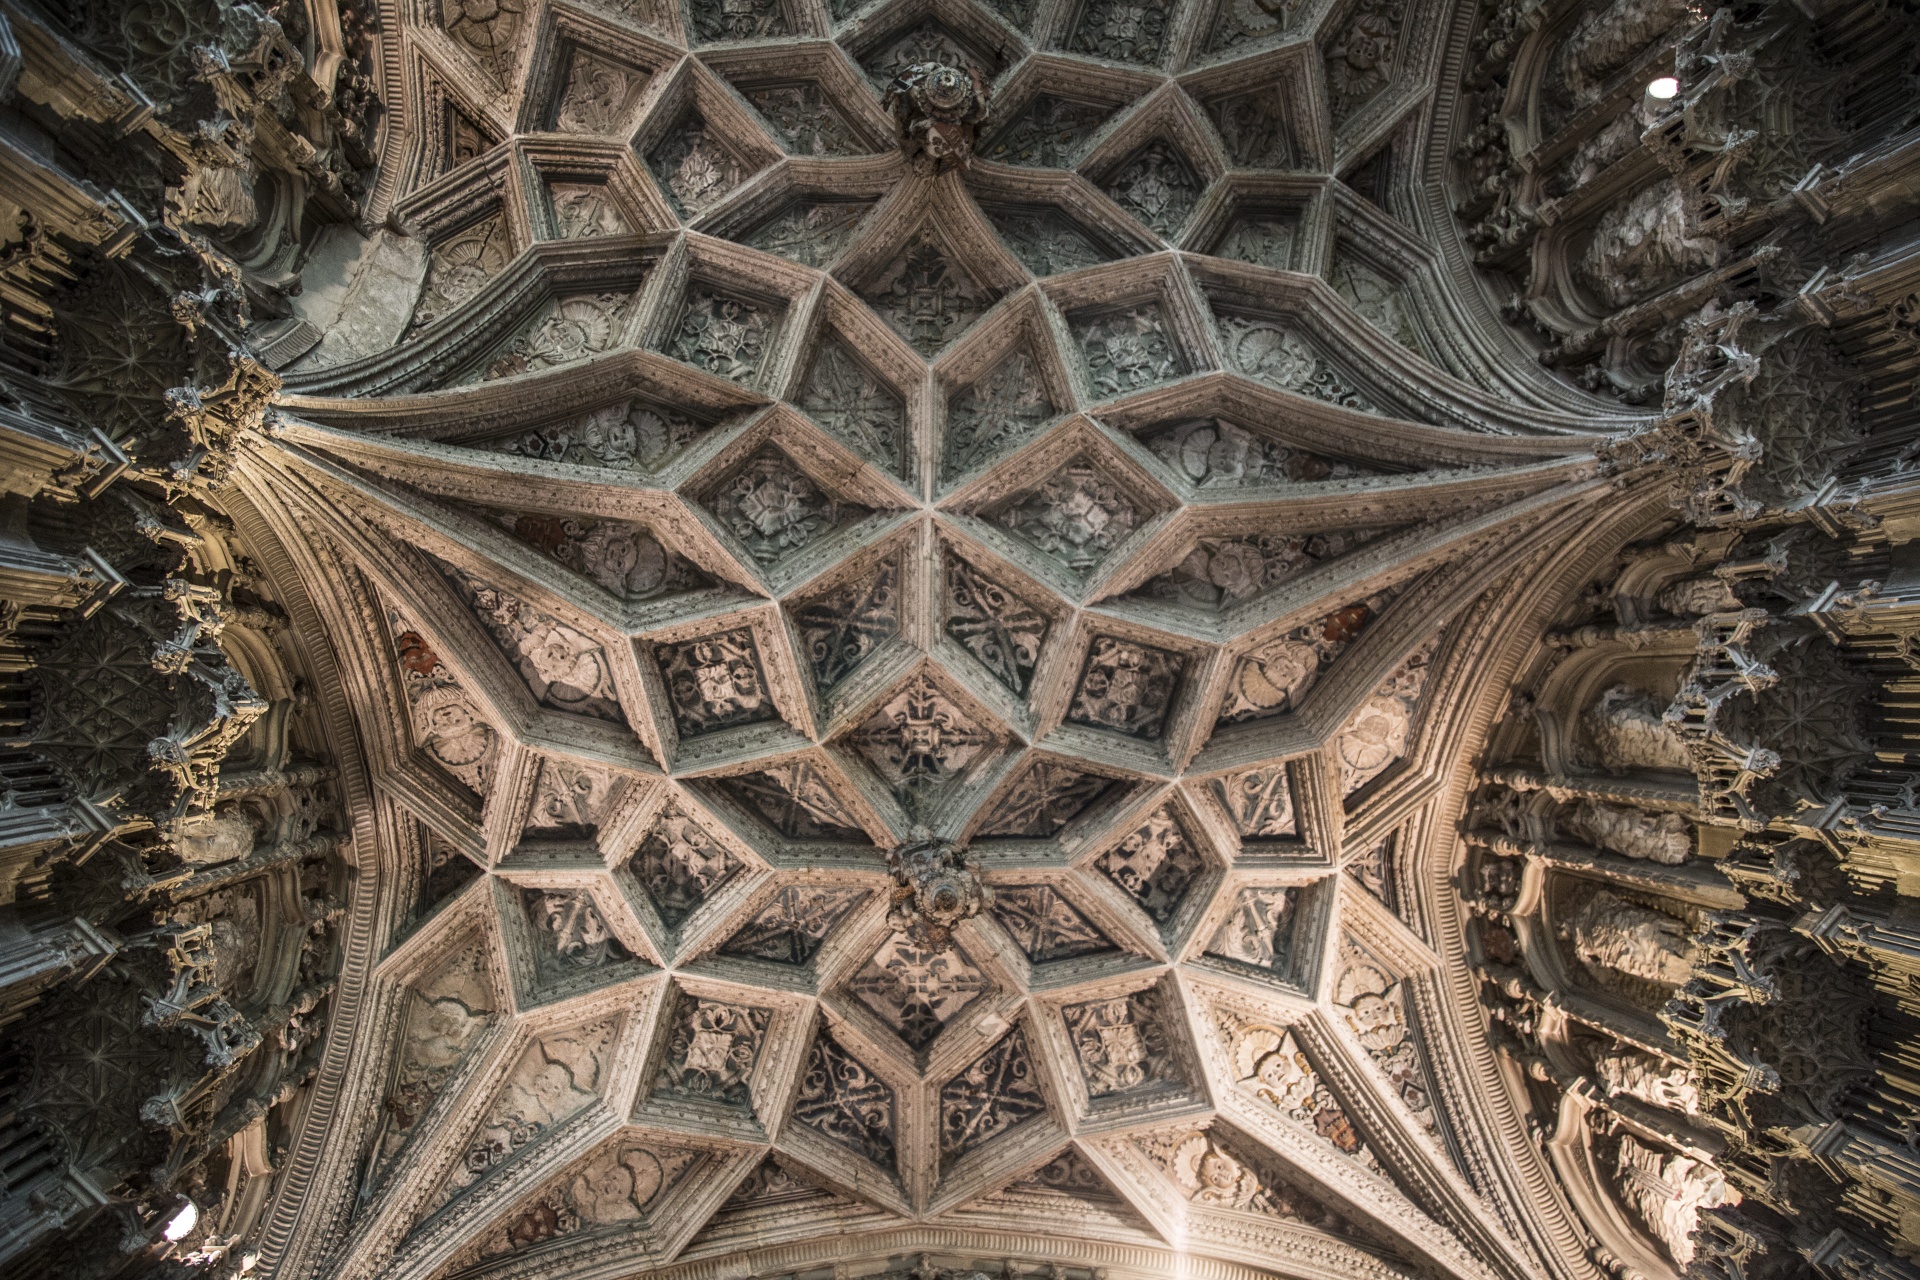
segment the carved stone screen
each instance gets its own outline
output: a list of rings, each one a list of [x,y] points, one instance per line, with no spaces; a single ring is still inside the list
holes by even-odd
[[[1919,859],[1913,593],[1919,49],[1909,6],[1408,0],[301,0],[97,6],[0,3],[0,227],[0,454],[8,463],[4,701],[0,1027],[22,1066],[0,1079],[0,1260],[27,1276],[764,1280],[1573,1280],[1915,1275]]]

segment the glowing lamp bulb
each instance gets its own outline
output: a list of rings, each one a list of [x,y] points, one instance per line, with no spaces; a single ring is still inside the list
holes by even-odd
[[[197,1224],[200,1212],[194,1202],[188,1201],[167,1224],[163,1230],[163,1237],[170,1242],[177,1242],[189,1234]]]
[[[1654,79],[1647,85],[1646,94],[1651,98],[1663,101],[1672,99],[1678,94],[1680,85],[1676,77],[1666,76]]]

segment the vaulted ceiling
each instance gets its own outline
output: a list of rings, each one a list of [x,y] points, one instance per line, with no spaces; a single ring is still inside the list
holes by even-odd
[[[832,10],[757,0],[685,10],[454,1],[413,11],[385,54],[403,73],[407,143],[374,266],[300,303],[318,336],[245,470],[300,527],[334,622],[352,634],[357,710],[395,844],[427,871],[367,985],[366,1076],[340,1107],[378,1110],[368,1149],[323,1152],[315,1181],[355,1181],[358,1207],[319,1248],[334,1275],[558,1274],[724,1257],[926,1224],[1079,1265],[1148,1265],[1166,1249],[1299,1275],[1531,1276],[1540,1268],[1476,1187],[1498,1138],[1441,1094],[1432,1057],[1456,1052],[1422,842],[1470,699],[1447,687],[1486,639],[1462,612],[1596,492],[1583,423],[1540,387],[1475,385],[1476,351],[1449,333],[1437,252],[1388,209],[1410,192],[1443,13],[1425,5],[896,4]],[[940,170],[901,155],[880,91],[923,61],[976,70],[993,95],[971,167]],[[979,915],[930,935],[895,907],[888,850],[927,836],[960,845],[987,888]]]

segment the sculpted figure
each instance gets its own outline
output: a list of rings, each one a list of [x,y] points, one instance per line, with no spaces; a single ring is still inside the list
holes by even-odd
[[[1664,985],[1678,987],[1688,981],[1692,973],[1686,925],[1671,916],[1623,900],[1605,889],[1595,891],[1574,913],[1560,923],[1560,935],[1572,943],[1576,956],[1590,968],[1603,968]]]
[[[1584,727],[1602,765],[1615,770],[1640,768],[1692,772],[1692,761],[1678,733],[1663,720],[1664,705],[1653,693],[1624,684],[1617,684],[1604,691],[1583,717]]]
[[[1594,1073],[1610,1095],[1619,1094],[1629,1096],[1653,1106],[1691,1116],[1698,1114],[1700,1099],[1698,1088],[1686,1066],[1669,1064],[1649,1054],[1630,1049],[1598,1056],[1594,1063]]]

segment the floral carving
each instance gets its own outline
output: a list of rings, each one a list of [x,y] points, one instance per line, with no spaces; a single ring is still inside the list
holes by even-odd
[[[1285,765],[1245,770],[1215,780],[1211,786],[1241,836],[1254,838],[1292,836],[1296,833],[1296,822]]]
[[[744,244],[814,267],[823,267],[833,260],[846,245],[867,211],[872,208],[872,201],[795,201],[755,227],[745,238]]]
[[[496,446],[506,453],[579,465],[624,470],[654,470],[668,462],[709,428],[678,410],[650,401],[635,399],[611,404],[576,417],[509,437]]]
[[[1163,998],[1158,988],[1150,987],[1126,996],[1066,1006],[1061,1011],[1090,1099],[1182,1082],[1163,1018]]]
[[[434,245],[429,253],[427,274],[411,322],[412,328],[420,329],[447,315],[477,293],[503,270],[515,251],[505,216],[495,211]]]
[[[632,104],[647,79],[642,73],[576,48],[569,61],[567,81],[554,113],[553,127],[556,132],[601,135],[619,132]]]
[[[841,502],[822,490],[783,453],[770,446],[762,449],[722,482],[707,500],[707,505],[725,528],[739,539],[753,558],[766,566],[775,564],[841,525],[865,514],[865,509]]]
[[[1155,141],[1122,164],[1103,185],[1103,190],[1119,204],[1155,232],[1170,237],[1178,231],[1197,202],[1203,183],[1189,164],[1169,142]]]
[[[937,948],[899,931],[889,937],[848,982],[848,990],[892,1028],[913,1050],[924,1050],[967,1006],[989,989],[985,977],[955,943]]]
[[[1328,91],[1335,124],[1342,123],[1386,87],[1391,77],[1404,15],[1403,0],[1361,0],[1328,44],[1325,61]]]
[[[1100,800],[1125,785],[1112,778],[1086,772],[1052,760],[1034,761],[990,812],[978,831],[983,836],[1050,838]]]
[[[891,1087],[843,1049],[829,1033],[823,1030],[814,1038],[793,1109],[793,1118],[838,1144],[891,1171],[895,1153],[895,1094]]]
[[[932,356],[972,324],[990,306],[994,296],[956,264],[932,232],[922,230],[883,270],[862,293],[870,305],[924,356]]]
[[[1350,938],[1343,944],[1333,996],[1342,1021],[1389,1081],[1418,1122],[1431,1132],[1437,1128],[1414,1033],[1406,1011],[1404,984]]]
[[[1310,483],[1374,473],[1368,469],[1301,450],[1218,418],[1204,418],[1153,429],[1141,438],[1148,448],[1188,481],[1200,487],[1216,487]]]
[[[781,0],[695,0],[690,6],[694,30],[701,41],[716,41],[757,39],[788,35],[791,31]]]
[[[996,886],[991,912],[1029,961],[1036,964],[1113,951],[1116,946],[1051,885]]]
[[[1323,1083],[1289,1027],[1250,1020],[1230,1011],[1216,1010],[1214,1019],[1229,1054],[1233,1078],[1263,1101],[1297,1123],[1308,1127],[1327,1143],[1371,1169],[1381,1171],[1377,1160],[1334,1096]]]
[[[780,888],[774,899],[727,940],[721,950],[726,954],[792,965],[808,964],[835,926],[867,895],[861,889],[797,886]]]
[[[1102,1203],[1121,1203],[1118,1195],[1086,1158],[1073,1148],[1068,1148],[1047,1164],[1011,1184],[1009,1189],[1026,1193],[1068,1197],[1075,1201]]]
[[[1091,317],[1073,317],[1072,326],[1094,391],[1103,397],[1118,396],[1184,375],[1188,370],[1187,362],[1171,336],[1159,304],[1141,304],[1121,312]]]
[[[1220,711],[1220,721],[1233,722],[1275,716],[1294,710],[1323,673],[1351,644],[1385,605],[1384,593],[1343,608],[1258,647],[1236,662]]]
[[[1169,24],[1170,0],[1089,0],[1082,8],[1068,45],[1078,52],[1098,57],[1147,65],[1157,65],[1163,53]]]
[[[620,338],[630,298],[624,294],[602,294],[554,300],[547,306],[545,313],[486,367],[483,378],[490,380],[535,371],[587,358],[611,349]]]
[[[875,53],[862,63],[878,87],[883,90],[917,64],[923,64],[982,73],[982,82],[989,79],[994,68],[980,66],[979,60],[970,54],[955,37],[936,21],[927,21]]]
[[[615,961],[632,959],[631,954],[611,932],[591,892],[584,889],[523,889],[522,898],[539,945],[536,953],[544,971],[561,972],[598,968]]]
[[[1295,15],[1301,6],[1302,0],[1221,0],[1213,27],[1209,45],[1210,50],[1226,49],[1241,43],[1280,34],[1290,29]]]
[[[606,1019],[572,1030],[550,1033],[527,1048],[488,1108],[477,1131],[470,1137],[461,1158],[429,1206],[438,1207],[483,1179],[515,1153],[594,1100],[611,1057],[618,1019]]]
[[[943,629],[1014,693],[1026,692],[1048,628],[1048,619],[1019,596],[988,579],[967,562],[951,555],[946,558],[946,615]]]
[[[986,158],[1001,163],[1043,167],[1068,167],[1083,144],[1115,113],[1106,107],[1041,93],[1012,124],[998,134],[986,152]]]
[[[1026,1044],[1023,1030],[1017,1028],[940,1088],[940,1148],[942,1167],[1047,1109]]]
[[[1217,334],[1228,368],[1276,388],[1369,413],[1378,409],[1302,340],[1276,320],[1228,314],[1219,320]]]
[[[703,585],[711,581],[680,556],[666,549],[644,526],[621,521],[495,511],[484,513],[526,543],[626,601],[642,600]]]
[[[512,79],[519,41],[526,22],[525,0],[443,0],[439,6],[441,23],[449,36],[476,59],[495,83],[503,87]]]
[[[948,406],[943,471],[949,477],[960,475],[1014,443],[1026,439],[1058,412],[1030,353],[1020,348],[1002,358],[991,370],[952,399]]]
[[[739,159],[711,133],[703,118],[696,112],[684,117],[648,154],[648,165],[683,215],[698,214],[737,187],[746,173]]]
[[[801,761],[723,780],[722,787],[746,804],[782,834],[794,839],[865,839],[865,834],[816,766]]]
[[[1252,888],[1239,891],[1226,918],[1220,923],[1206,949],[1209,955],[1285,975],[1290,972],[1293,934],[1299,890],[1285,888]]]
[[[1289,213],[1243,215],[1234,219],[1213,250],[1215,256],[1286,270],[1292,268],[1294,248],[1298,235],[1299,218]]]
[[[741,861],[675,804],[667,804],[630,860],[630,867],[660,917],[669,928],[676,928],[742,869]]]
[[[876,648],[900,632],[898,591],[899,563],[894,557],[881,561],[870,573],[798,607],[793,614],[808,663],[819,689],[830,690],[861,664]]]
[[[629,228],[624,217],[603,185],[554,182],[547,186],[556,235],[562,239],[579,239],[626,234]]]
[[[515,665],[536,700],[560,710],[625,724],[605,651],[584,634],[516,598],[444,563],[443,570],[468,603],[501,652]]]
[[[994,515],[997,522],[1054,559],[1076,575],[1085,576],[1140,523],[1144,515],[1126,491],[1092,460],[1081,454],[1068,461],[1036,489],[1017,496]]]
[[[750,629],[739,628],[689,641],[660,644],[654,654],[672,704],[676,725],[683,738],[736,725],[756,723],[777,718],[777,711],[770,696],[758,648]]]
[[[1352,795],[1405,755],[1411,743],[1413,721],[1438,642],[1438,635],[1420,647],[1377,687],[1341,730],[1334,743],[1340,767],[1343,795]]]
[[[1128,736],[1156,740],[1164,734],[1165,719],[1179,691],[1187,662],[1185,655],[1108,636],[1096,636],[1092,643],[1066,717],[1068,722],[1115,730]]]
[[[1340,1234],[1349,1234],[1346,1225],[1315,1199],[1278,1176],[1266,1163],[1212,1130],[1199,1129],[1139,1140],[1140,1149],[1171,1178],[1190,1203],[1211,1208],[1240,1210],[1303,1223]]]
[[[951,787],[960,782],[974,763],[997,743],[997,737],[961,709],[929,678],[921,674],[869,717],[851,736],[850,742],[909,811],[924,814],[937,805]]]
[[[494,775],[498,736],[456,678],[445,667],[426,639],[397,612],[389,612],[397,653],[414,729],[416,744],[423,753],[478,796],[487,795]]]
[[[719,293],[709,288],[697,287],[690,290],[676,328],[663,349],[667,355],[726,379],[750,384],[757,376],[777,328],[778,312],[770,305]]]
[[[750,1106],[750,1081],[772,1017],[768,1009],[730,1004],[715,1000],[683,996],[676,1007],[674,1022],[655,1088],[661,1091],[738,1108]]]
[[[1172,920],[1206,866],[1173,812],[1164,805],[1101,857],[1096,865],[1100,871],[1131,896],[1157,924],[1166,925]]]
[[[608,769],[550,758],[541,763],[531,808],[525,823],[526,835],[552,838],[585,838],[591,836],[614,796],[616,784],[614,775]]]
[[[769,126],[788,152],[803,155],[854,155],[869,151],[816,83],[761,86],[745,89],[743,94]]]
[[[821,344],[796,403],[852,451],[897,475],[904,475],[908,428],[904,401],[840,340]]]
[[[1110,260],[1111,256],[1064,214],[1049,208],[998,207],[988,210],[989,217],[1003,240],[1021,262],[1037,277],[1044,277],[1095,265]]]

